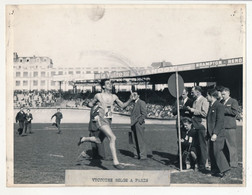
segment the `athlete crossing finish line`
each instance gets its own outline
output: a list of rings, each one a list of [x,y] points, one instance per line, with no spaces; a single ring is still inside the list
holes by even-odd
[[[119,163],[117,156],[116,151],[115,143],[116,137],[112,131],[111,127],[112,119],[113,103],[116,102],[120,107],[124,108],[128,106],[129,104],[133,99],[132,93],[128,101],[124,103],[121,101],[119,99],[115,94],[112,94],[112,84],[110,80],[108,79],[103,79],[100,84],[102,89],[102,92],[95,95],[93,100],[88,104],[89,107],[93,107],[98,101],[99,103],[99,114],[97,118],[96,116],[97,124],[98,128],[106,135],[109,141],[109,145],[112,155],[113,160],[113,164],[116,169],[124,169],[124,165]],[[100,139],[97,137],[92,136],[94,137],[81,137],[78,144],[79,145],[84,142],[88,142],[101,143]]]

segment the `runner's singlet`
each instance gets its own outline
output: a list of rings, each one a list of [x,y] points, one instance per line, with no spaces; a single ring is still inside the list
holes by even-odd
[[[113,94],[107,94],[105,95],[104,93],[100,93],[98,97],[98,94],[97,97],[100,103],[100,108],[104,111],[104,115],[102,117],[110,119],[112,119],[113,104],[117,96]]]

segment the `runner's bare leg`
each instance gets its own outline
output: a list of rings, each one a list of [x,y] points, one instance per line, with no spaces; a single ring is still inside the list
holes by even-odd
[[[110,127],[111,126],[106,125],[102,125],[104,126],[100,127],[100,129],[107,137],[109,141],[109,145],[111,152],[113,160],[113,164],[116,165],[120,164],[119,163],[116,152],[115,141],[116,141],[116,137],[112,131]]]

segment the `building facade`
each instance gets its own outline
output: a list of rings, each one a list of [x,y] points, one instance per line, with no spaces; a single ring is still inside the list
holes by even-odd
[[[123,71],[128,69],[125,67],[114,67],[116,66],[109,67],[97,66],[89,67],[91,66],[81,67],[55,67],[51,58],[47,57],[36,56],[24,57],[19,57],[17,53],[14,53],[13,60],[13,66],[14,90],[58,90],[60,89],[64,91],[73,90],[73,85],[71,81],[78,80],[87,80],[94,79],[94,74],[102,72]],[[83,86],[78,89],[83,90],[92,90],[91,86]]]

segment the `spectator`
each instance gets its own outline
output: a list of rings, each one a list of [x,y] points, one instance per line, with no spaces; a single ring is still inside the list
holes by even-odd
[[[16,118],[16,123],[20,124],[19,125],[18,132],[19,135],[25,136],[24,132],[23,134],[24,130],[24,123],[26,119],[26,115],[23,109],[23,107],[21,107],[19,112],[17,113]]]
[[[236,123],[236,117],[238,113],[238,101],[230,97],[230,92],[229,88],[224,88],[222,91],[222,95],[223,99],[221,102],[225,107],[225,112],[224,125],[226,132],[226,143],[228,150],[228,159],[231,167],[236,168],[238,165],[237,146],[236,139],[237,136],[236,133],[237,124]]]
[[[206,98],[202,96],[202,91],[201,87],[197,86],[196,86],[192,88],[192,94],[195,99],[193,103],[193,107],[186,107],[190,110],[189,111],[193,113],[192,120],[194,128],[197,130],[199,142],[199,149],[200,153],[199,164],[199,170],[203,173],[208,173],[208,143],[205,138],[206,138],[206,132],[207,134],[206,125],[206,117],[208,112],[209,106],[209,104]]]

